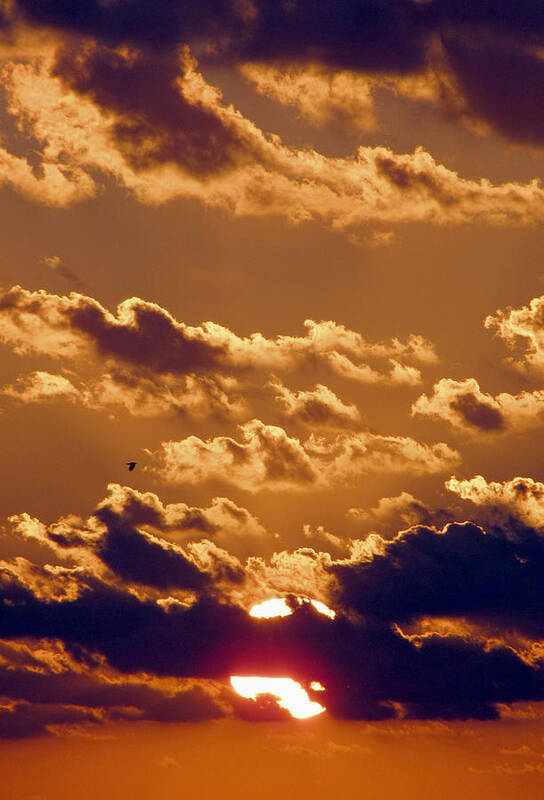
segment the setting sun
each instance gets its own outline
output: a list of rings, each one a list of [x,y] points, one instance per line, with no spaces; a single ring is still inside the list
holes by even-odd
[[[311,701],[307,693],[299,683],[289,678],[278,678],[247,676],[231,676],[230,681],[235,691],[242,697],[255,700],[260,695],[270,694],[277,698],[278,705],[288,711],[294,718],[301,719],[315,716],[325,711],[325,707],[316,702]]]
[[[263,602],[252,607],[248,614],[255,618],[269,618],[289,616],[294,612],[285,598],[273,598]],[[296,599],[297,604],[301,606],[306,603],[310,603],[318,612],[327,616],[333,620],[336,616],[335,612],[323,603],[313,599],[297,596]]]
[[[231,676],[230,681],[234,690],[244,698],[256,700],[259,696],[267,694],[274,696],[277,700],[279,706],[285,709],[294,717],[299,719],[311,717],[321,713],[326,710],[324,706],[310,699],[305,689],[297,682],[290,678],[281,677],[239,676]],[[252,607],[248,614],[252,617],[262,619],[267,619],[290,616],[294,610],[285,597],[280,598],[272,598]],[[299,607],[305,604],[311,604],[316,611],[334,620],[336,613],[323,603],[303,596],[297,596],[293,599]],[[325,686],[314,680],[309,687],[314,691],[325,691]]]

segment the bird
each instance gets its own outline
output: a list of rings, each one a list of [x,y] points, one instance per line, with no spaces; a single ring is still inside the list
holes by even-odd
[[[128,467],[128,471],[133,471],[137,463],[137,462],[132,461],[130,462],[126,462],[126,463]]]

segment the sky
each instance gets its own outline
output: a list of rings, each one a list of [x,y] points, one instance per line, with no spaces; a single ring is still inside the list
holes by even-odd
[[[539,0],[288,0],[156,0],[0,1],[0,203],[3,233],[0,255],[0,412],[3,490],[0,496],[0,721],[2,792],[13,800],[272,798],[289,791],[321,800],[364,795],[372,800],[495,797],[499,800],[538,796],[544,773],[544,481],[540,441],[544,425],[544,134],[544,11]],[[254,698],[237,693],[231,677],[290,680],[321,713],[297,719],[274,686]],[[275,598],[282,615],[261,617],[250,610]]]

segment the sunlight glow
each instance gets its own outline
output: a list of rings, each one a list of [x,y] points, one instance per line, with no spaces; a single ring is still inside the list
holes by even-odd
[[[293,613],[293,609],[288,604],[286,598],[273,598],[252,607],[248,614],[255,618],[271,618],[288,616]],[[322,602],[304,597],[296,597],[296,601],[300,606],[306,603],[310,603],[318,612],[327,616],[333,620],[337,614]]]
[[[337,613],[335,612],[323,603],[319,601],[311,599],[310,601],[312,605],[318,612],[327,616],[332,619],[334,619]]]
[[[253,606],[249,612],[249,615],[256,618],[270,618],[287,616],[293,613],[291,609],[284,598],[275,598],[263,602],[257,605]]]
[[[308,694],[300,684],[289,678],[277,678],[246,676],[231,676],[230,682],[235,691],[244,698],[256,700],[259,695],[267,694],[272,695],[278,699],[278,705],[288,711],[294,718],[301,719],[311,717],[324,712],[325,708],[318,703],[310,700]]]

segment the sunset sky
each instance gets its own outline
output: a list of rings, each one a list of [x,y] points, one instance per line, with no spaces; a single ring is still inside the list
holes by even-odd
[[[0,260],[0,417],[3,467],[0,506],[0,795],[11,800],[253,800],[259,798],[414,800],[540,797],[544,777],[544,183],[544,4],[532,0],[0,0],[0,197],[3,233]],[[303,699],[293,712],[280,687]],[[261,678],[243,695],[238,678]]]

